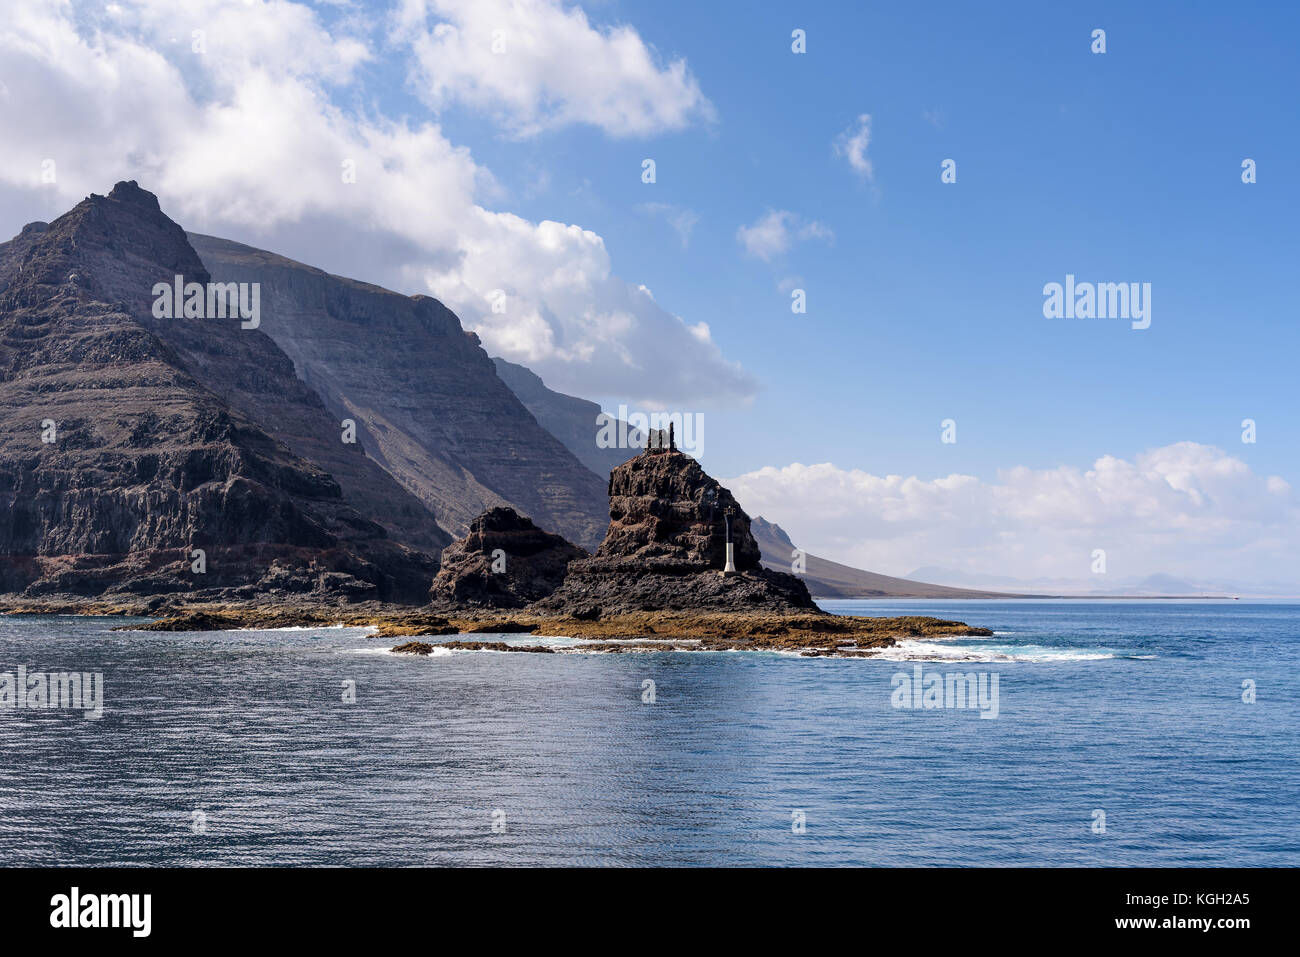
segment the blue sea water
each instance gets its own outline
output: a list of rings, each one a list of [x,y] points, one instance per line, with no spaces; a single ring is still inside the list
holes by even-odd
[[[424,658],[388,655],[389,642],[354,628],[166,634],[109,630],[122,619],[0,617],[0,670],[103,672],[104,716],[94,721],[72,711],[0,710],[0,864],[5,865],[960,865],[1300,865],[1300,605],[1257,602],[1021,601],[887,601],[824,602],[831,611],[869,615],[930,614],[993,627],[994,638],[914,643],[879,660],[811,659],[772,653],[529,654],[453,651]],[[892,706],[893,675],[912,672],[918,661],[924,671],[998,674],[999,716],[987,720],[971,709],[903,709]],[[1256,702],[1243,702],[1243,681],[1255,682]],[[645,679],[654,681],[654,703],[642,701]],[[355,682],[355,703],[344,702],[344,682]]]

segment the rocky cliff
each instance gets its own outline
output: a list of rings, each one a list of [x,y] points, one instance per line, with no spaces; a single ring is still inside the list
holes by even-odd
[[[548,389],[542,379],[528,368],[498,357],[493,359],[498,375],[534,417],[539,424],[559,440],[589,469],[605,479],[610,472],[643,449],[646,443],[646,433],[620,422],[616,417],[607,415],[597,403]],[[607,435],[627,436],[626,447],[604,448],[599,441],[603,430]]]
[[[338,422],[315,393],[293,375],[293,363],[262,330],[241,327],[240,318],[158,318],[153,311],[155,285],[182,275],[187,282],[208,283],[209,276],[180,228],[163,214],[153,196],[132,183],[119,183],[108,196],[92,195],[51,224],[32,224],[0,249],[0,576],[0,592],[193,592],[237,596],[274,592],[422,600],[437,563],[432,556],[394,541],[394,536],[436,549],[448,540],[428,508],[366,457],[360,446],[341,443]],[[203,572],[193,571],[193,548],[205,550]]]
[[[639,611],[722,610],[782,611],[815,608],[804,584],[797,577],[761,568],[761,552],[750,531],[750,520],[728,490],[707,475],[693,458],[673,448],[648,449],[612,471],[609,482],[610,527],[595,556],[573,562],[563,586],[535,606],[540,611],[590,617]],[[723,576],[729,522],[737,574]]]
[[[322,396],[334,419],[355,420],[360,440],[372,458],[436,514],[445,531],[464,536],[474,518],[495,505],[510,506],[575,543],[594,548],[606,528],[603,476],[597,476],[536,421],[501,379],[475,334],[463,330],[457,317],[437,300],[424,296],[408,297],[368,284],[335,276],[274,254],[226,240],[191,233],[190,241],[218,280],[260,282],[263,313],[262,328],[290,358],[299,378]]]
[[[495,507],[472,521],[468,536],[443,549],[441,568],[432,585],[429,598],[435,604],[489,608],[519,608],[551,594],[563,581],[569,564],[576,559],[588,557],[588,553],[555,534],[544,531],[510,508]]]

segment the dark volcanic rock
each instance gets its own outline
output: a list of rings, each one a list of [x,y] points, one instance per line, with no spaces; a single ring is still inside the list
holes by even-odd
[[[518,608],[551,594],[561,583],[571,562],[589,554],[559,536],[539,529],[527,518],[506,507],[495,507],[472,521],[468,536],[447,547],[442,554],[442,566],[432,585],[430,597],[434,603],[499,608]]]
[[[649,449],[612,471],[609,483],[611,523],[605,539],[593,557],[573,562],[562,587],[535,606],[538,611],[570,615],[583,620],[637,611],[742,610],[782,611],[815,608],[804,584],[797,577],[761,568],[759,548],[749,530],[750,520],[729,491],[707,475],[694,459],[676,449]],[[723,576],[728,516],[737,574]]]
[[[166,593],[175,590],[221,595],[292,594],[348,599],[424,600],[437,560],[389,539],[384,523],[410,522],[415,536],[434,546],[446,540],[429,511],[354,447],[336,453],[324,436],[338,436],[338,425],[317,396],[294,376],[292,363],[264,332],[240,328],[239,319],[159,318],[153,315],[154,286],[179,276],[203,284],[210,278],[179,226],[163,215],[154,196],[132,183],[119,183],[108,197],[93,195],[47,226],[33,224],[0,248],[0,537],[0,591],[34,594]],[[351,456],[347,490],[331,471],[301,454],[315,444],[328,456]],[[206,552],[206,573],[190,571],[193,548]]]
[[[437,648],[444,648],[452,650],[511,652],[555,654],[555,649],[548,646],[526,646],[510,645],[503,642],[475,641],[460,641],[454,640],[433,644],[415,641],[408,642],[390,649],[393,653],[421,655],[429,655]]]

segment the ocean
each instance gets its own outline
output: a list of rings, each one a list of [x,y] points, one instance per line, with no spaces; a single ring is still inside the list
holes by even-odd
[[[1252,601],[824,601],[836,613],[936,615],[994,628],[994,637],[912,643],[876,659],[812,659],[765,651],[590,655],[448,652],[427,657],[396,656],[364,628],[191,633],[111,631],[122,619],[31,616],[0,618],[0,674],[77,672],[103,675],[103,717],[89,719],[81,710],[0,708],[0,865],[561,865],[1296,866],[1300,859],[1300,605]],[[920,668],[920,675],[974,674],[996,698],[996,717],[976,707],[896,706]]]

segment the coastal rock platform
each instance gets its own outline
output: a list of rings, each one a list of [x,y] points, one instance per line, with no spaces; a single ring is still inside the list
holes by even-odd
[[[992,635],[991,630],[956,621],[922,616],[882,618],[832,615],[818,610],[795,613],[745,612],[634,612],[591,619],[517,611],[471,610],[449,614],[433,608],[397,608],[379,603],[327,605],[201,604],[158,605],[153,602],[103,602],[69,596],[59,599],[0,601],[0,614],[94,615],[153,618],[148,622],[118,625],[124,631],[181,632],[321,626],[372,627],[377,638],[403,639],[392,651],[428,655],[436,643],[410,639],[439,638],[438,644],[451,649],[529,651],[545,653],[609,653],[736,650],[793,652],[810,657],[860,657],[909,639]],[[513,634],[576,639],[574,645],[508,645],[494,637]]]

